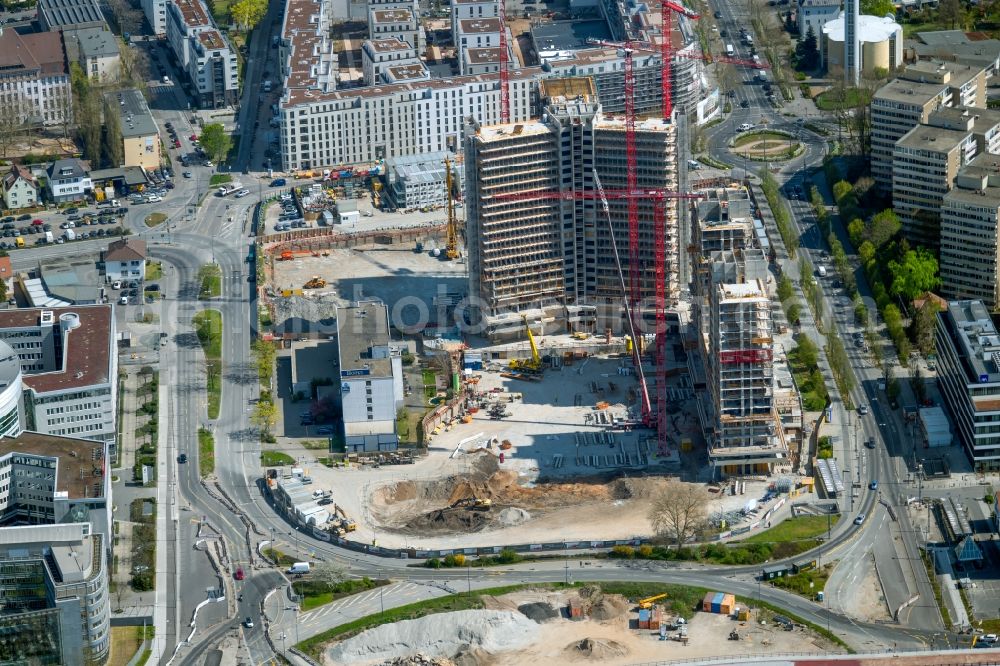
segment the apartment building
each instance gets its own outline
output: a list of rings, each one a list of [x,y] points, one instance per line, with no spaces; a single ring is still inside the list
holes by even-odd
[[[917,125],[897,142],[894,153],[892,182],[893,208],[901,220],[903,233],[911,243],[930,248],[938,248],[940,227],[940,210],[944,196],[951,188],[951,184],[961,166],[967,163],[975,154],[975,141],[970,130],[951,129],[935,125]]]
[[[416,1],[412,7],[401,7],[389,9],[379,7],[370,9],[368,25],[370,38],[377,39],[398,39],[407,43],[420,54],[426,46],[426,40]]]
[[[222,108],[236,104],[238,97],[238,79],[237,56],[226,38],[215,26],[202,0],[175,0],[167,4],[166,29],[167,40],[187,81],[187,86],[200,108]]]
[[[935,340],[938,357],[938,385],[956,433],[976,471],[1000,471],[1000,381],[1000,336],[985,305],[977,300],[950,301],[947,309],[938,315]]]
[[[494,0],[453,0],[451,4],[451,32],[453,36],[459,33],[458,21],[465,19],[474,19],[497,18],[499,17],[498,3]],[[455,41],[456,46],[459,44]]]
[[[610,306],[611,326],[621,325],[621,280],[616,267],[614,244],[618,247],[623,271],[628,276],[632,260],[639,262],[639,289],[643,299],[655,297],[654,234],[660,214],[666,255],[665,278],[667,299],[677,298],[677,210],[675,201],[644,198],[638,202],[639,254],[633,258],[628,255],[628,201],[617,193],[627,192],[624,120],[604,116],[591,79],[550,79],[540,85],[546,101],[545,112],[539,121],[487,127],[470,124],[466,146],[466,193],[471,297],[475,300],[476,319],[492,339],[519,336],[523,330],[522,315],[546,321],[544,332],[567,329],[593,331],[599,307]],[[636,122],[638,188],[645,190],[676,191],[675,127],[656,118]],[[609,195],[610,225],[595,197],[595,170]]]
[[[385,163],[385,183],[384,195],[390,204],[397,209],[414,208],[429,206],[444,206],[447,202],[447,197],[445,159],[449,157],[448,153],[440,152],[427,155],[400,157],[387,159]],[[451,168],[454,182],[461,183],[465,172],[452,163]],[[464,190],[460,185],[456,190],[460,192]]]
[[[362,65],[364,85],[369,86],[388,82],[384,76],[390,67],[413,65],[422,65],[415,49],[406,42],[395,37],[385,39],[365,40],[362,45]]]
[[[779,418],[775,412],[771,304],[765,280],[757,279],[740,283],[720,283],[713,286],[711,295],[707,367],[708,385],[714,409],[715,421],[708,442],[709,463],[717,473],[724,476],[769,473],[774,465],[787,462],[788,452]]]
[[[88,164],[76,158],[54,160],[47,170],[47,186],[49,197],[56,203],[72,202],[81,200],[94,189],[90,176]]]
[[[0,633],[18,638],[0,643],[0,659],[5,663],[54,663],[80,666],[106,663],[110,644],[110,606],[107,565],[111,558],[111,487],[106,443],[26,432],[14,437],[0,438],[0,618]]]
[[[93,82],[100,84],[114,83],[119,80],[121,68],[120,51],[117,38],[109,29],[105,28],[86,28],[64,33],[64,37],[67,60],[78,64]]]
[[[941,213],[939,262],[941,283],[940,293],[949,299],[982,301],[989,310],[995,310],[1000,303],[1000,186],[1000,156],[993,154],[981,154],[960,170],[950,191],[944,195]]]
[[[105,93],[105,107],[106,113],[117,115],[121,131],[124,161],[122,167],[141,167],[149,172],[160,166],[162,145],[159,130],[142,93],[134,89]]]
[[[105,279],[109,281],[120,280],[144,280],[146,266],[147,250],[146,240],[128,237],[110,242],[107,249],[103,254],[105,269]]]
[[[871,105],[871,163],[872,175],[879,189],[885,192],[891,192],[893,176],[892,164],[896,142],[917,125],[927,123],[930,113],[941,107],[963,106],[985,108],[985,69],[956,63],[945,63],[934,61],[922,61],[907,67],[899,76],[875,92]]]
[[[140,5],[144,15],[151,28],[154,35],[161,38],[166,35],[167,15],[167,0],[140,0]]]
[[[45,32],[21,35],[12,29],[0,30],[0,102],[5,108],[16,110],[28,125],[54,126],[63,123],[66,118],[72,116],[70,81],[65,62],[62,39],[59,32]]]
[[[0,181],[2,189],[3,201],[6,208],[12,210],[36,206],[39,200],[39,184],[29,169],[13,163],[10,169]]]
[[[340,374],[340,396],[344,434],[347,450],[352,452],[396,450],[398,444],[395,421],[404,398],[402,364],[400,348],[391,341],[387,306],[378,299],[353,303],[337,309],[337,339]]]
[[[26,429],[47,435],[79,437],[108,443],[114,453],[116,431],[118,358],[116,347],[116,330],[112,305],[82,305],[62,308],[25,308],[0,311],[0,336],[20,357],[23,374]]]
[[[838,0],[798,0],[797,4],[798,8],[796,12],[798,33],[803,39],[811,29],[819,44],[823,34],[823,26],[829,21],[836,19],[840,15],[842,3]]]

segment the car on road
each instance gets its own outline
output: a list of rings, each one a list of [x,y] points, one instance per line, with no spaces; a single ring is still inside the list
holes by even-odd
[[[740,107],[743,108],[749,108],[750,104],[748,100],[742,100],[740,103]]]
[[[286,186],[286,179],[282,178],[274,179],[270,184],[271,187],[282,187]]]
[[[333,500],[329,498],[323,498],[319,500],[318,499],[317,504],[321,506],[325,506],[330,504],[333,503]]]
[[[742,132],[752,130],[754,126],[752,124],[748,123],[741,123],[743,124],[739,125],[738,130]]]
[[[178,463],[182,464],[187,463],[188,458],[186,453],[180,453],[178,457]]]
[[[244,621],[243,623],[246,628],[250,628],[251,630],[254,626],[254,623],[251,617],[247,616]]]
[[[241,581],[245,579],[245,573],[243,567],[238,567],[234,575],[234,580]],[[252,627],[252,621],[249,626]]]
[[[215,164],[210,160],[206,160],[204,163],[204,166],[210,168],[214,168]]]
[[[872,480],[869,485],[869,489],[872,490],[876,490],[878,487],[878,481],[876,480]]]
[[[185,171],[181,174],[184,178],[188,179],[192,178],[193,173],[189,171]]]
[[[242,198],[247,196],[250,195],[250,190],[246,189],[242,189],[235,194],[235,198]]]
[[[867,415],[869,411],[869,409],[867,405],[866,404],[862,404],[858,406],[857,410],[860,415]]]
[[[864,522],[866,517],[864,513],[861,513],[855,518],[854,523],[856,525],[862,525]]]
[[[876,445],[874,440],[875,439],[871,438],[865,441],[865,447],[870,449],[874,449]]]
[[[26,221],[32,219],[32,215],[30,214],[23,214],[17,217],[17,221]],[[75,210],[77,209],[72,209]]]
[[[714,14],[714,18],[717,19],[721,19],[722,17],[722,13],[719,11],[715,11]]]

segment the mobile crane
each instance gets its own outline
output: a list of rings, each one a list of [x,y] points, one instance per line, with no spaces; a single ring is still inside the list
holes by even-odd
[[[512,370],[518,370],[532,372],[539,372],[542,368],[542,360],[535,340],[526,316],[522,316],[523,321],[532,353],[531,359],[512,359],[509,366]]]

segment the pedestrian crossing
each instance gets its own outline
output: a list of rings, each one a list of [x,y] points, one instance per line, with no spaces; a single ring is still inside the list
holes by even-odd
[[[392,584],[349,596],[300,615],[300,624],[307,626],[319,624],[330,626],[343,621],[348,621],[378,612],[381,608],[381,600],[389,596],[393,601],[392,606],[400,605],[400,599],[406,603],[434,596],[439,596],[442,592],[436,589],[406,581]]]

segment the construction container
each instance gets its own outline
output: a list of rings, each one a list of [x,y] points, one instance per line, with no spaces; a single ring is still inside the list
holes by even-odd
[[[640,610],[638,616],[638,629],[650,629],[650,610]]]
[[[569,618],[583,618],[583,610],[582,606],[579,601],[575,600],[571,600],[569,604]]]
[[[739,621],[750,621],[750,612],[749,608],[745,607],[738,607],[735,612],[736,619]]]
[[[704,597],[702,603],[702,612],[712,612],[712,603],[715,593],[713,592],[708,592]]]
[[[655,631],[658,630],[662,622],[662,610],[658,607],[652,608],[652,613],[649,620],[649,624],[648,628]]]
[[[720,604],[719,613],[727,616],[732,614],[734,609],[736,606],[735,596],[731,594],[724,594]]]
[[[711,612],[717,614],[721,612],[721,607],[725,597],[723,593],[719,592],[714,594],[711,604]]]
[[[777,565],[772,565],[763,568],[762,573],[764,580],[771,580],[786,576],[790,572],[791,567],[785,564],[781,564]]]

